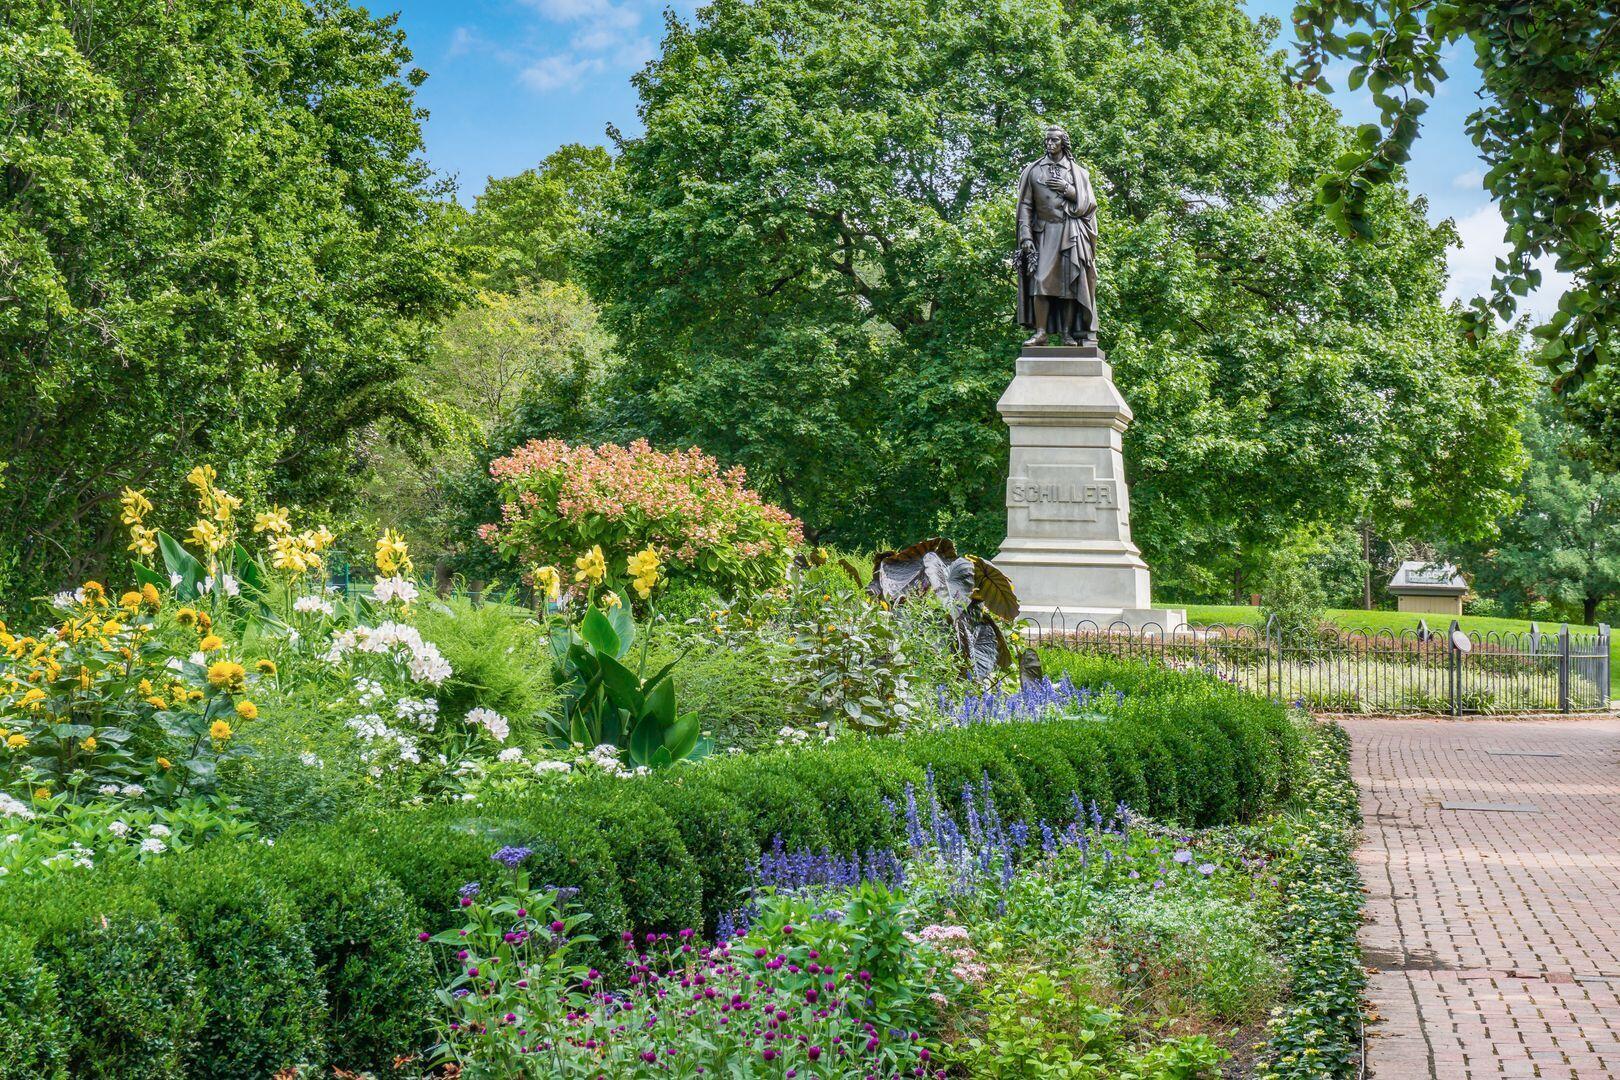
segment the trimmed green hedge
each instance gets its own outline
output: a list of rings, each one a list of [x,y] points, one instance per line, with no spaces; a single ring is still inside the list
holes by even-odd
[[[752,865],[779,837],[785,847],[854,854],[903,844],[905,791],[932,774],[941,804],[960,814],[964,786],[990,784],[1003,820],[1072,819],[1072,798],[1110,810],[1121,800],[1152,816],[1194,827],[1242,820],[1266,812],[1288,794],[1298,768],[1299,738],[1285,710],[1208,678],[1081,656],[1048,663],[1091,685],[1126,690],[1123,701],[1106,700],[1103,715],[976,725],[823,747],[731,756],[641,779],[604,779],[541,787],[525,798],[357,814],[333,824],[290,831],[275,846],[218,844],[125,872],[10,883],[0,894],[0,1008],[28,1033],[44,1022],[56,1035],[48,1047],[24,1037],[21,1074],[0,1063],[0,1080],[13,1075],[165,1078],[261,1076],[298,1063],[390,1074],[392,1060],[425,1046],[435,978],[418,933],[454,925],[462,886],[499,878],[490,854],[505,844],[532,848],[527,870],[534,883],[575,887],[598,942],[586,959],[614,979],[619,932],[712,927],[750,883]]]

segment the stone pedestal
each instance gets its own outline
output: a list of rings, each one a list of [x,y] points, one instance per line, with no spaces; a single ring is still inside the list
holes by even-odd
[[[1124,476],[1121,438],[1133,415],[1114,384],[1104,355],[1095,347],[1026,347],[1018,359],[1015,377],[998,402],[998,410],[1011,431],[1011,456],[1007,488],[1008,534],[995,561],[1013,582],[1025,616],[1044,628],[1059,632],[1090,622],[1103,629],[1117,623],[1172,631],[1185,622],[1185,611],[1152,607],[1149,569],[1131,538],[1128,491]]]

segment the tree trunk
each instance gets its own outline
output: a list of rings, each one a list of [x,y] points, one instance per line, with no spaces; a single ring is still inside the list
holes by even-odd
[[[1583,600],[1583,624],[1588,625],[1595,625],[1597,608],[1602,598],[1595,595],[1588,594]]]
[[[1233,603],[1241,605],[1245,603],[1245,599],[1242,592],[1243,578],[1243,574],[1241,566],[1234,569],[1233,578]]]
[[[1362,529],[1364,564],[1364,586],[1363,609],[1369,611],[1373,609],[1372,525],[1370,520],[1363,522]]]

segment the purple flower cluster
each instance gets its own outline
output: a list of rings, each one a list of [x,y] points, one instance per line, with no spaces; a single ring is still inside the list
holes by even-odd
[[[825,847],[818,853],[805,850],[787,852],[778,835],[771,850],[761,856],[755,868],[756,885],[784,891],[799,891],[818,886],[852,887],[866,881],[880,882],[894,889],[904,886],[904,868],[895,851],[870,849],[863,855],[841,856]]]
[[[511,869],[516,869],[533,854],[532,849],[520,846],[503,846],[491,856],[492,860],[503,864]]]
[[[1038,683],[1027,684],[1014,692],[999,692],[992,690],[977,694],[968,694],[961,703],[953,706],[941,691],[940,710],[960,726],[1047,718],[1055,715],[1078,713],[1097,706],[1111,698],[1117,703],[1124,701],[1124,694],[1118,691],[1098,690],[1088,686],[1076,686],[1067,674],[1056,683],[1045,677]]]

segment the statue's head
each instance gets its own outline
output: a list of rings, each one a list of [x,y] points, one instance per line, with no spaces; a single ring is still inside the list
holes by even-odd
[[[1045,137],[1045,146],[1048,154],[1056,157],[1069,156],[1071,152],[1071,146],[1068,133],[1063,127],[1056,125],[1051,125],[1046,128]]]

